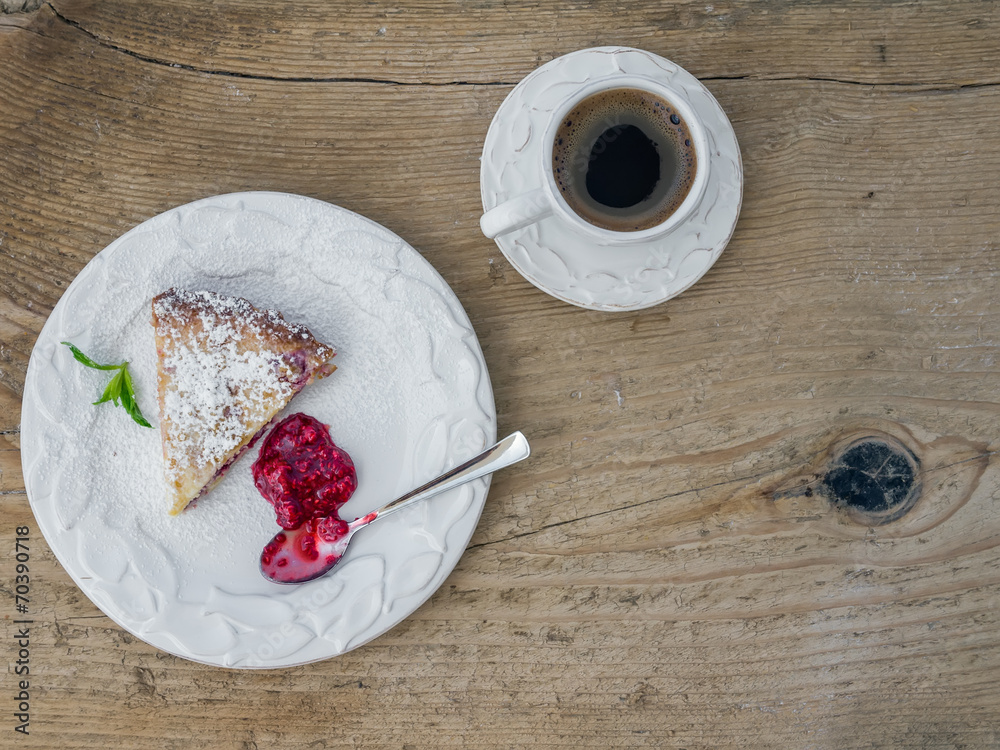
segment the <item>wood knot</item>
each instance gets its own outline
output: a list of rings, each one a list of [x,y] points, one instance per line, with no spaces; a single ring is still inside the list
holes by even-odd
[[[859,437],[843,446],[833,457],[821,482],[826,494],[833,503],[845,509],[854,521],[871,526],[888,523],[901,517],[917,502],[921,489],[919,460],[907,446],[889,435]]]

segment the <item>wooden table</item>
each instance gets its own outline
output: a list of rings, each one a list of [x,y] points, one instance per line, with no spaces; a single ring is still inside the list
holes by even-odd
[[[258,2],[1,0],[0,53],[0,582],[7,668],[0,693],[2,747],[294,748],[731,747],[1000,747],[1000,509],[998,497],[1000,152],[1000,8],[991,2],[587,2],[558,7],[545,2]],[[448,281],[470,315],[490,366],[501,433],[522,428],[535,448],[531,463],[496,477],[470,549],[438,593],[398,628],[341,658],[293,669],[257,673],[210,668],[163,654],[115,626],[78,590],[44,544],[25,496],[18,450],[20,403],[29,352],[49,312],[89,259],[124,231],[168,208],[213,194],[257,189],[302,193],[358,211],[405,237]],[[743,210],[734,238],[712,271],[681,297],[639,313],[603,314],[560,303],[529,285],[479,231],[479,155],[490,118],[513,85],[541,63],[572,50],[609,43],[643,47],[678,62],[702,80],[729,113],[741,144],[746,178]],[[30,736],[16,734],[15,535],[23,525],[31,538]],[[887,522],[850,506],[888,489],[900,517]]]

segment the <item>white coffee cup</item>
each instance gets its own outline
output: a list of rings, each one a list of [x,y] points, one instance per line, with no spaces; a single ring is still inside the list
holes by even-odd
[[[691,216],[701,200],[708,180],[708,142],[704,127],[681,91],[653,77],[637,75],[617,74],[587,81],[554,108],[545,128],[540,155],[541,162],[537,169],[537,186],[507,200],[486,212],[481,218],[480,225],[485,236],[492,238],[527,227],[551,216],[574,231],[601,245],[640,245],[669,234]],[[648,92],[668,102],[684,122],[690,134],[693,149],[697,158],[694,178],[686,196],[676,210],[655,226],[634,231],[617,231],[597,226],[575,212],[558,189],[552,167],[555,138],[561,122],[581,101],[593,95],[613,89],[637,89]]]

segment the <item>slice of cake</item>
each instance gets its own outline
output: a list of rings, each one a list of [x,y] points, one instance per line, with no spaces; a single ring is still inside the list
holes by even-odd
[[[306,384],[332,373],[336,366],[328,363],[336,350],[317,341],[305,326],[287,323],[276,310],[259,310],[246,300],[206,291],[169,290],[152,299],[152,315],[158,359],[158,399],[166,485],[171,515],[175,515],[214,486],[229,467],[260,436],[270,422]]]

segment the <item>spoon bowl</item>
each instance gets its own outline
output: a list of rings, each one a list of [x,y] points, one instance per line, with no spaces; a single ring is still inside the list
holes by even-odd
[[[530,447],[522,432],[515,432],[478,455],[425,484],[381,507],[348,523],[336,516],[312,519],[298,528],[279,532],[265,547],[261,555],[260,568],[262,575],[273,582],[284,584],[304,583],[325,575],[343,559],[351,539],[357,531],[379,519],[410,505],[446,491],[525,459],[530,455]]]

